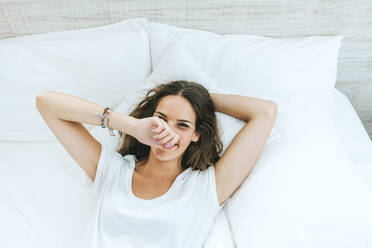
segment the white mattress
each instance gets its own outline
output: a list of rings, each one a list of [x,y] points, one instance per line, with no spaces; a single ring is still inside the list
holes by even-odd
[[[71,157],[59,143],[9,142],[0,142],[0,218],[1,222],[0,229],[0,247],[26,247],[30,248],[59,247],[72,247],[78,243],[92,213],[95,201],[94,196],[90,195],[84,190],[83,171],[76,164]],[[349,154],[354,164],[355,169],[367,183],[372,191],[372,142],[369,138],[359,118],[346,95],[335,89],[333,96],[333,103],[331,111],[345,151]]]

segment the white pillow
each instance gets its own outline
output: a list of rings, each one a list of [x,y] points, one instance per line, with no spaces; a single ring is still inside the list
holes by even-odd
[[[217,85],[214,80],[209,77],[197,63],[196,63],[177,38],[174,38],[168,45],[166,49],[160,58],[158,63],[153,67],[153,71],[146,80],[144,84],[139,85],[135,90],[128,92],[129,93],[121,104],[113,110],[126,114],[129,114],[151,88],[153,88],[157,85],[170,81],[181,80],[191,81],[199,83],[209,90],[209,92],[218,93],[224,93]],[[216,112],[217,119],[221,130],[221,138],[224,145],[223,152],[225,151],[227,147],[234,137],[246,123],[246,122],[220,112]],[[117,130],[114,130],[115,137],[109,135],[108,130],[97,126],[91,130],[91,134],[99,141],[106,144],[111,147],[116,149],[122,144],[123,140],[120,140]],[[276,131],[274,126],[266,143],[268,144],[279,138],[280,134]],[[151,37],[151,43],[157,42],[161,43],[163,39],[156,39],[160,36]]]
[[[47,90],[54,90],[67,93],[76,96],[104,105],[114,106],[121,102],[130,89],[137,85],[142,84],[151,71],[151,63],[148,33],[146,30],[147,18],[142,17],[127,20],[112,24],[96,27],[39,34],[0,40],[0,104],[5,107],[7,111],[1,111],[0,118],[1,125],[0,140],[19,141],[56,141],[55,136],[49,129],[37,110],[35,104],[35,98],[37,93]],[[86,124],[89,130],[91,125]]]
[[[300,96],[278,100],[278,113],[276,123],[282,137],[270,146],[265,146],[261,155],[250,174],[230,200],[225,209],[231,224],[237,247],[325,247],[329,248],[344,247],[368,247],[372,242],[372,195],[364,181],[354,172],[350,159],[342,149],[340,140],[336,133],[327,105],[326,96]]]
[[[343,36],[312,36],[296,38],[287,38],[283,39],[244,34],[226,35],[220,35],[216,33],[195,29],[184,28],[153,22],[149,22],[148,27],[150,35],[162,37],[163,42],[151,43],[151,51],[153,67],[158,61],[160,56],[171,39],[175,36],[179,38],[191,55],[226,93],[242,94],[257,97],[263,97],[274,100],[278,97],[284,97],[302,94],[312,94],[333,89],[336,83],[337,67],[337,61],[339,50]]]

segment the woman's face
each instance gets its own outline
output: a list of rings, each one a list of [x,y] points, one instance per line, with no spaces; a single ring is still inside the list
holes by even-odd
[[[175,158],[183,154],[183,153],[187,148],[190,142],[196,142],[199,138],[199,133],[195,131],[196,125],[195,127],[196,116],[195,112],[187,99],[181,96],[172,95],[168,95],[163,97],[158,104],[153,116],[156,116],[165,121],[171,130],[179,136],[179,141],[178,139],[179,146],[176,150],[170,151],[165,151],[161,149],[154,147],[156,154],[166,154],[168,159],[171,157]]]

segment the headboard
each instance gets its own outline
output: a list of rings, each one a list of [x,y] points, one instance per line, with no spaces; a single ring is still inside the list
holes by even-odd
[[[14,0],[0,2],[0,39],[55,31],[77,29],[108,24],[135,17],[147,17],[150,22],[156,22],[190,28],[196,28],[223,34],[253,34],[278,38],[314,35],[344,35],[340,51],[336,88],[348,96],[362,121],[370,137],[372,137],[372,0],[366,0],[285,0],[254,0],[250,1],[240,0],[192,0],[186,1],[164,0],[160,1],[150,0],[123,1],[115,0],[96,1],[92,0]]]

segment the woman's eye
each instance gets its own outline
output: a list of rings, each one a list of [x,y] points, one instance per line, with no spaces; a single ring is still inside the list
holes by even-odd
[[[180,123],[180,126],[182,126],[186,128],[190,127],[189,126],[183,123]],[[159,116],[158,115],[159,118],[165,120],[166,121],[163,117]]]

